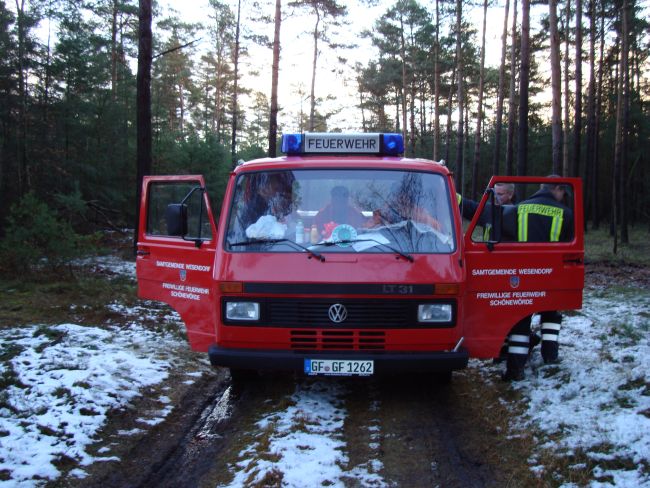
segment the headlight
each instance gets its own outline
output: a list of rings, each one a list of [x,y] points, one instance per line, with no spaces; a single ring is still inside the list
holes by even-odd
[[[433,303],[429,304],[420,304],[418,307],[418,321],[421,322],[430,323],[451,322],[452,318],[452,305],[448,303]]]
[[[226,302],[226,318],[229,320],[252,321],[259,320],[259,309],[260,311],[259,303],[253,302]]]

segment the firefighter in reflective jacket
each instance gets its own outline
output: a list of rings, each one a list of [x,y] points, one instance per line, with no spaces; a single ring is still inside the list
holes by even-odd
[[[499,182],[494,185],[495,197],[495,203],[500,206],[511,205],[515,203],[514,199],[515,185],[512,183],[507,183]],[[457,202],[460,206],[463,219],[472,220],[479,206],[479,202],[465,198],[463,198],[461,194],[457,194]],[[488,203],[484,209],[482,214],[479,219],[478,223],[484,227],[483,238],[485,242],[491,240],[492,231],[490,222],[491,218],[491,205]]]
[[[504,208],[504,226],[510,226],[512,233],[516,227],[516,234],[518,242],[558,242],[573,240],[573,212],[563,204],[566,190],[564,185],[552,183],[543,183],[539,191],[526,200],[517,205]],[[524,367],[529,353],[531,336],[530,332],[531,320],[529,315],[514,326],[508,339],[508,350],[506,368],[503,378],[508,381],[524,379]],[[541,353],[545,363],[554,363],[558,361],[558,336],[561,328],[562,316],[558,311],[545,311],[540,314],[541,336]]]

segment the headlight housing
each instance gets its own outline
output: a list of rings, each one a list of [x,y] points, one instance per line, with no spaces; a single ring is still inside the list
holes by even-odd
[[[453,308],[451,303],[428,303],[418,305],[418,322],[425,323],[447,323],[452,321],[453,313]]]
[[[226,319],[236,321],[257,321],[260,317],[260,305],[256,302],[239,302],[226,302]]]

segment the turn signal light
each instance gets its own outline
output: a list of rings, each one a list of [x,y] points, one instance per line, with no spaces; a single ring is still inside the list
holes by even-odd
[[[434,293],[437,295],[457,295],[459,292],[459,284],[455,283],[449,284],[435,284]]]
[[[243,293],[243,283],[241,282],[221,282],[220,285],[220,289],[222,293]]]

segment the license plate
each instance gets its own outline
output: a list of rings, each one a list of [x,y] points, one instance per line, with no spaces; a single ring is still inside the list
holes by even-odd
[[[344,376],[367,376],[374,374],[374,361],[370,360],[342,360],[320,359],[304,359],[304,372],[308,375],[321,375]]]

